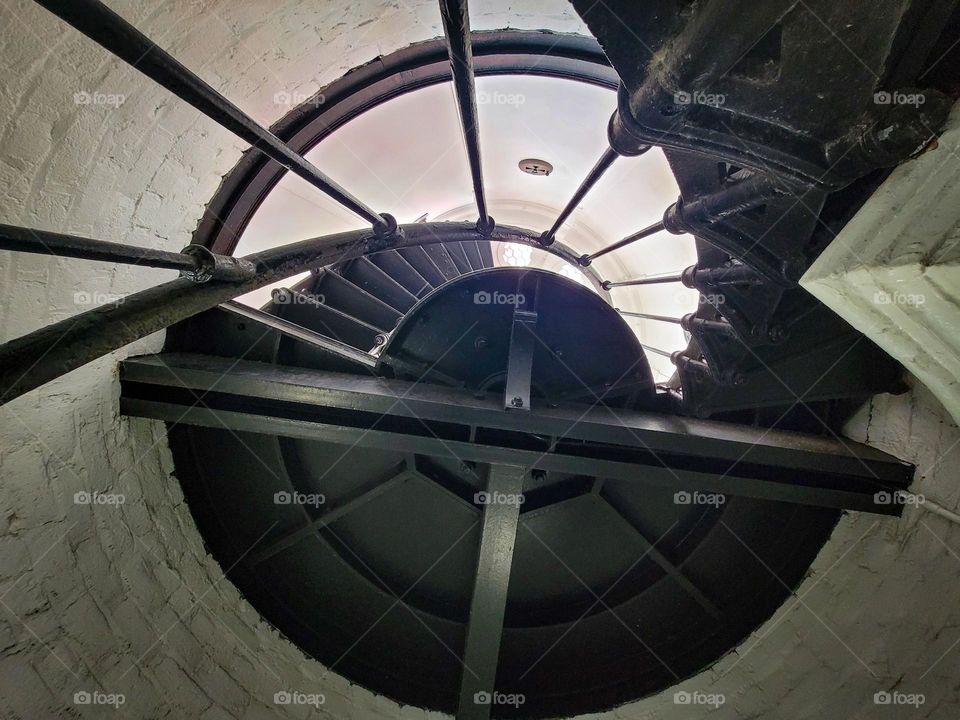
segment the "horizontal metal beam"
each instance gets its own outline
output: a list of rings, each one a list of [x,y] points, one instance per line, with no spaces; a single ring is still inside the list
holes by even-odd
[[[316,439],[449,457],[451,451],[464,460],[522,465],[532,468],[620,478],[676,490],[696,490],[897,515],[898,507],[874,505],[873,493],[907,488],[913,468],[886,454],[863,445],[808,435],[649,413],[567,403],[519,414],[503,411],[498,395],[479,398],[465,390],[382,379],[281,367],[214,357],[169,354],[130,359],[122,364],[122,411],[128,414],[186,423]],[[411,418],[431,423],[435,436],[408,435]],[[203,405],[189,409],[196,401],[195,390],[205,391]],[[382,418],[371,429],[370,415]],[[246,401],[238,411],[237,398]]]
[[[360,256],[398,247],[487,239],[540,247],[539,233],[502,225],[485,238],[472,223],[419,223],[402,226],[400,234],[385,240],[369,230],[352,231],[310,239],[255,253],[242,258],[256,265],[257,275],[238,284],[215,280],[201,285],[182,278],[129,295],[120,303],[111,303],[63,320],[0,345],[0,404],[5,403],[43,384],[130,343],[247,293],[305,271]],[[545,250],[571,263],[576,261],[576,255],[559,243]]]
[[[231,102],[121,17],[98,0],[34,0],[40,5],[127,63],[266,155],[316,187],[340,204],[385,231],[392,228],[392,219],[381,215],[355,197]]]
[[[238,281],[252,277],[257,272],[254,263],[238,258],[214,254],[202,246],[191,245],[179,252],[134,246],[29,228],[0,224],[0,250],[136,265],[176,270],[186,277],[196,282],[205,282],[211,279]]]

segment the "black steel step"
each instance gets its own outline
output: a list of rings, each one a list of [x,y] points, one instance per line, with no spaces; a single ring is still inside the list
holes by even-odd
[[[434,287],[404,257],[394,250],[371,254],[368,259],[380,269],[417,298],[422,298]]]
[[[364,257],[353,261],[342,267],[341,274],[351,282],[382,301],[401,313],[406,313],[416,302],[417,298],[401,284],[369,259]]]
[[[455,263],[458,269],[460,275],[473,271],[473,268],[468,259],[460,243],[452,242],[445,244],[448,251]]]
[[[447,280],[451,280],[458,277],[462,274],[454,260],[446,249],[443,243],[432,244],[421,246],[426,255],[430,258]]]
[[[434,287],[441,285],[447,280],[446,276],[441,272],[433,261],[420,246],[400,248],[397,251],[418,273]]]
[[[288,321],[364,351],[369,351],[377,346],[377,336],[382,333],[379,329],[340,310],[322,303],[310,296],[288,290],[283,290],[275,294],[274,305],[272,313]]]
[[[322,303],[348,314],[384,332],[392,330],[403,315],[396,309],[335,272],[328,270],[319,275],[315,287]]]
[[[478,243],[475,241],[469,241],[460,243],[463,250],[473,270],[480,270],[484,268],[483,260],[477,247]]]

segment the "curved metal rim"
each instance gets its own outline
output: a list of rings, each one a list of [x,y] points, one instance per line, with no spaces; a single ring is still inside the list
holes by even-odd
[[[298,153],[304,154],[346,123],[374,107],[412,91],[452,80],[445,39],[440,38],[415,44],[357,68],[323,88],[319,93],[325,99],[321,105],[307,102],[292,110],[270,129]],[[549,32],[500,30],[473,34],[474,67],[478,76],[503,75],[536,75],[583,82],[615,90],[619,80],[595,39],[574,34],[562,35]],[[245,228],[262,203],[287,171],[257,152],[248,151],[225,177],[220,187],[211,199],[193,237],[193,243],[203,245],[218,253],[232,254]],[[564,259],[576,265],[576,255]]]

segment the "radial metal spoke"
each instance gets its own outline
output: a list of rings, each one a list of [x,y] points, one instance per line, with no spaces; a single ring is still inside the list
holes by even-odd
[[[562,211],[551,228],[542,235],[541,240],[542,245],[551,245],[555,240],[556,233],[559,229],[579,205],[588,193],[612,165],[619,156],[616,151],[608,147],[577,190],[571,200]]]
[[[491,223],[484,188],[479,131],[479,125],[468,6],[467,0],[440,0],[440,7],[450,60],[454,86],[470,168],[481,228],[489,228]]]
[[[683,318],[678,318],[667,316],[635,312],[625,311],[616,308],[617,312],[624,316],[670,323],[681,324]]]
[[[654,354],[673,360],[674,353],[669,352],[647,345],[643,343],[640,343],[641,347],[645,350]]]
[[[255,265],[249,261],[233,257],[214,254],[202,246],[190,245],[180,253],[116,243],[22,227],[0,224],[0,250],[30,253],[178,270],[185,276],[200,282],[212,279],[236,281],[252,278],[256,271]]]
[[[620,282],[604,281],[601,285],[606,290],[617,287],[640,286],[658,284],[662,284],[678,282],[682,282],[682,274],[649,277]]]
[[[372,223],[375,227],[384,231],[392,229],[393,220],[387,216],[382,216],[351,194],[192,72],[155,44],[151,40],[98,0],[35,0],[42,6],[94,41],[210,118],[328,195],[343,206]]]
[[[584,267],[590,264],[594,260],[607,254],[622,248],[642,239],[653,235],[666,229],[662,220],[633,234],[628,236],[617,242],[592,254],[584,255],[579,259],[579,264]]]
[[[497,693],[495,684],[514,549],[519,519],[519,497],[522,492],[524,473],[523,467],[493,464],[489,469],[487,485],[487,503],[484,507],[478,559],[466,639],[457,720],[489,720]]]

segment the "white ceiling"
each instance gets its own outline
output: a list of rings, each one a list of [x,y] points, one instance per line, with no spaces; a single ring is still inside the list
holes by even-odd
[[[485,185],[491,213],[499,223],[545,230],[607,147],[606,128],[617,99],[613,91],[573,81],[531,76],[497,76],[477,79]],[[334,132],[305,157],[373,208],[393,214],[401,223],[412,222],[427,212],[430,220],[475,220],[477,216],[452,85],[447,83],[412,92],[373,109]],[[678,189],[662,153],[655,149],[638,158],[619,158],[558,233],[558,239],[580,252],[592,252],[660,219],[664,209],[678,198]],[[246,254],[310,237],[366,227],[365,222],[343,209],[306,182],[288,173],[263,203],[240,240],[236,254]],[[622,280],[677,271],[696,262],[692,238],[661,233],[597,260],[594,267],[604,279]],[[621,309],[679,316],[696,309],[697,293],[674,284],[612,290],[612,303]],[[687,345],[680,328],[669,323],[628,319],[643,343],[671,352]],[[550,176],[533,176],[518,170],[519,160],[532,157],[547,160],[556,168]],[[673,367],[667,359],[647,353],[659,382],[673,374]],[[558,272],[561,261],[536,251],[530,264]],[[266,288],[245,298],[250,304],[261,305],[268,297]]]

